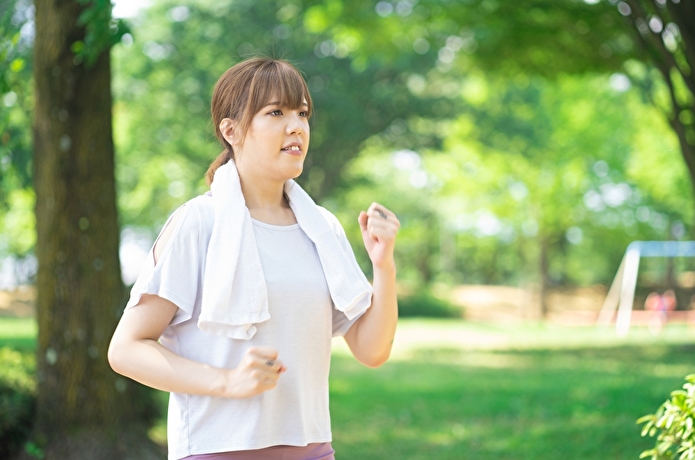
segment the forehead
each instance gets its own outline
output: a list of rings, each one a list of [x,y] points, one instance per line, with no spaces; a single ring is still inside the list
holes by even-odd
[[[294,107],[299,107],[310,99],[306,85],[299,74],[291,69],[285,69],[289,72],[272,75],[265,75],[259,76],[258,86],[258,90],[255,95],[257,102],[267,104],[271,102],[280,102],[283,106]]]

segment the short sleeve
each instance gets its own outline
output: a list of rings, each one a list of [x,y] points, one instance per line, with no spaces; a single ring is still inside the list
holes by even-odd
[[[348,257],[350,263],[355,269],[361,273],[362,271],[357,261],[352,248],[347,238],[342,226],[336,217],[329,211],[324,208],[318,207],[331,227]],[[351,320],[342,312],[334,308],[333,311],[332,323],[333,327],[332,333],[333,337],[344,336],[350,328],[364,313],[364,311]]]
[[[334,308],[332,318],[332,328],[333,326],[332,335],[334,337],[341,337],[345,335],[352,326],[366,311],[361,313],[351,320],[342,312]]]
[[[168,225],[176,225],[162,252],[158,261],[154,261],[154,248],[159,240],[159,236],[149,253],[144,266],[132,289],[126,309],[136,306],[140,301],[143,294],[157,295],[174,303],[179,309],[171,324],[176,324],[190,319],[201,287],[205,254],[201,247],[201,218],[196,206],[189,202],[185,204],[172,215],[163,228],[162,233]]]

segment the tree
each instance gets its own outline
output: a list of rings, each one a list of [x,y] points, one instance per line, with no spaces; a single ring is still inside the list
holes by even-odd
[[[482,68],[494,71],[499,68],[510,75],[520,70],[554,78],[565,73],[608,72],[624,72],[641,88],[643,95],[662,111],[678,139],[682,158],[689,174],[692,191],[695,191],[695,76],[692,70],[695,66],[695,6],[692,1],[676,0],[596,0],[553,2],[542,0],[529,0],[521,4],[500,4],[482,17],[475,36],[479,37],[475,60]],[[510,21],[506,27],[497,27],[484,33],[490,25]],[[487,2],[472,2],[482,10]],[[691,208],[695,207],[695,194],[691,194]],[[464,15],[457,15],[455,20],[465,19]],[[656,69],[659,76],[652,74],[651,69]]]
[[[30,53],[31,45],[26,33],[20,32],[28,20],[28,6],[20,8],[19,3],[12,0],[0,5],[0,260],[10,257],[14,261],[15,279],[27,284],[31,279],[35,263],[33,252],[35,242],[34,221],[34,195],[31,186],[31,133],[32,73]]]
[[[636,89],[627,91],[607,76],[584,77],[568,76],[551,81],[540,78],[519,77],[511,81],[472,71],[449,89],[466,100],[466,108],[455,120],[425,120],[414,114],[405,121],[406,131],[420,135],[432,130],[445,133],[442,149],[393,150],[393,139],[386,133],[369,140],[360,155],[346,166],[346,179],[353,184],[351,190],[324,203],[346,221],[348,235],[359,239],[359,232],[350,217],[375,195],[398,211],[403,227],[397,250],[400,281],[420,288],[429,282],[538,285],[542,314],[548,314],[545,293],[559,285],[606,283],[611,280],[626,246],[632,239],[662,239],[668,237],[667,223],[692,219],[688,199],[677,191],[687,184],[687,174],[677,161],[676,140],[651,106],[642,102]],[[452,82],[431,85],[431,92]],[[671,181],[663,180],[662,170],[666,170]]]
[[[687,0],[627,0],[617,3],[617,9],[626,19],[626,24],[632,31],[632,37],[637,46],[640,57],[646,62],[651,64],[658,70],[667,88],[668,100],[663,103],[652,96],[654,105],[663,107],[664,115],[678,138],[682,156],[689,173],[693,190],[695,192],[695,3]],[[645,93],[650,96],[650,92]]]
[[[412,111],[439,117],[453,116],[455,112],[452,100],[446,97],[420,98],[408,91],[406,69],[430,67],[433,61],[412,51],[407,54],[391,46],[380,49],[368,58],[358,49],[365,46],[360,29],[345,28],[342,34],[337,28],[342,20],[368,20],[364,27],[371,27],[377,17],[372,2],[310,2],[300,3],[271,0],[222,4],[208,0],[197,0],[182,4],[173,0],[161,0],[134,22],[132,47],[122,47],[115,55],[114,93],[117,99],[115,110],[121,207],[124,225],[155,226],[186,197],[205,190],[202,176],[212,158],[217,154],[206,108],[215,80],[232,64],[255,53],[271,54],[291,60],[304,72],[314,99],[316,111],[312,121],[312,143],[301,183],[318,201],[346,187],[341,175],[343,164],[358,154],[362,141],[383,131]]]
[[[124,300],[118,253],[119,236],[114,177],[114,150],[111,131],[110,44],[115,35],[110,34],[110,2],[36,0],[34,59],[35,100],[33,139],[33,177],[36,199],[37,256],[39,264],[36,286],[38,291],[37,308],[39,328],[37,365],[38,371],[38,395],[34,443],[44,450],[47,459],[91,459],[156,458],[154,447],[148,444],[143,426],[142,398],[134,397],[132,386],[112,372],[107,363],[106,350]]]
[[[392,2],[309,0],[300,3],[275,1],[241,2],[222,6],[202,0],[186,3],[158,2],[135,29],[134,46],[119,53],[117,117],[121,119],[122,206],[127,224],[140,225],[161,222],[164,215],[200,186],[202,172],[215,152],[201,148],[209,131],[203,109],[215,77],[234,60],[257,51],[278,49],[304,69],[317,106],[312,133],[312,147],[303,181],[318,199],[336,199],[357,182],[344,168],[377,134],[384,142],[383,149],[436,153],[449,134],[444,129],[420,130],[417,125],[440,125],[462,113],[474,113],[474,123],[487,134],[479,141],[504,155],[526,154],[535,148],[529,164],[539,166],[523,181],[536,185],[541,178],[550,185],[545,193],[534,189],[534,207],[525,214],[533,215],[539,231],[522,257],[533,258],[547,284],[570,280],[557,266],[567,249],[566,231],[578,221],[553,200],[553,192],[564,190],[561,176],[545,181],[563,166],[546,160],[558,150],[548,140],[560,126],[553,124],[554,112],[542,120],[540,114],[550,111],[530,102],[519,105],[513,97],[480,107],[460,97],[462,91],[476,93],[475,75],[482,72],[509,85],[533,79],[546,89],[568,75],[619,75],[644,60],[633,43],[616,7],[607,2],[526,0],[518,2],[425,0]],[[423,280],[435,278],[439,273],[436,247],[448,232],[437,224],[417,229],[421,245],[408,256]],[[585,141],[576,157],[588,175],[593,164],[601,159],[615,171],[614,161],[621,153],[615,143],[624,133],[614,127],[594,123],[591,128],[601,130],[601,141],[589,146]],[[479,239],[468,244],[493,251],[480,256],[480,265],[488,268],[490,273],[474,275],[483,282],[507,282],[515,276],[507,269],[484,262],[488,258],[498,259],[499,246]],[[681,193],[678,164],[649,168],[668,189]],[[652,214],[665,216],[674,223],[690,222],[692,213],[664,212],[657,203]],[[582,207],[583,189],[565,199]],[[519,119],[516,110],[522,113],[539,111],[535,120]],[[586,232],[613,232],[612,228],[599,224]],[[527,135],[524,152],[520,152],[515,141]],[[692,209],[691,200],[681,199],[678,206]],[[422,218],[418,200],[408,202]],[[584,277],[583,282],[597,282],[603,277]],[[610,266],[609,257],[601,259],[600,266]],[[491,142],[498,138],[508,138],[507,144]],[[154,209],[150,203],[162,204],[166,209]],[[507,91],[497,84],[492,91]],[[667,237],[660,229],[655,235]]]

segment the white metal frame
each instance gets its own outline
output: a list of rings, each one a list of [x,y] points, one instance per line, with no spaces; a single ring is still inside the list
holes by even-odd
[[[616,334],[622,337],[628,334],[631,318],[640,260],[643,257],[695,257],[695,241],[635,241],[630,243],[622,260],[614,280],[609,290],[597,320],[597,325],[610,326],[617,307],[618,311],[616,321]]]

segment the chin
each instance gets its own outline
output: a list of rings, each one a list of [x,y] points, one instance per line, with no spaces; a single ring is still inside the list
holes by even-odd
[[[293,176],[292,178],[295,179],[301,175],[303,171],[303,168],[300,168]]]
[[[298,177],[302,174],[303,170],[303,164],[293,168],[292,169],[288,174],[292,180]]]

